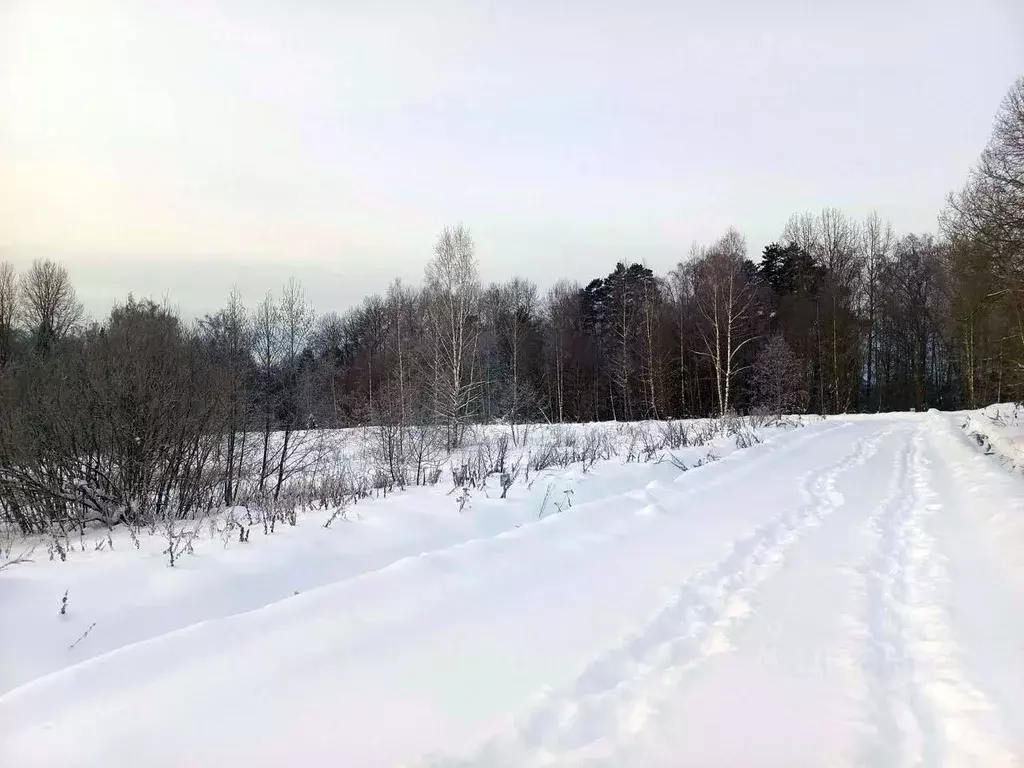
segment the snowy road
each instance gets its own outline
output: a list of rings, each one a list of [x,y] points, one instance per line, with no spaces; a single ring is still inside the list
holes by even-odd
[[[996,766],[1024,764],[1024,483],[969,446],[947,415],[922,414],[834,420],[786,433],[685,474],[667,465],[635,472],[638,485],[617,487],[545,519],[403,560],[246,613],[197,624],[122,648],[26,683],[0,697],[0,765],[33,766],[445,766]]]

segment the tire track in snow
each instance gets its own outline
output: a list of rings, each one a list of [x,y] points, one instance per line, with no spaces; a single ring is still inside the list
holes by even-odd
[[[900,765],[900,756],[920,753],[920,748],[908,746],[907,742],[922,742],[919,722],[928,716],[921,710],[919,697],[913,696],[911,660],[906,642],[905,612],[900,607],[906,603],[904,574],[906,570],[905,549],[898,540],[913,502],[909,482],[913,440],[907,440],[895,463],[886,497],[867,524],[867,530],[877,542],[873,553],[862,568],[864,613],[861,627],[853,632],[864,639],[861,658],[870,736],[862,747],[862,759],[866,765]]]
[[[876,550],[864,568],[864,625],[858,633],[864,641],[861,663],[866,688],[869,729],[862,748],[863,763],[874,766],[1010,766],[1018,764],[999,730],[991,705],[967,677],[959,661],[960,652],[940,597],[947,578],[943,557],[925,526],[928,517],[943,509],[931,487],[929,465],[921,450],[923,437],[920,429],[909,439],[890,482],[890,490],[878,513],[869,520],[868,529],[877,540]]]
[[[801,484],[802,505],[773,517],[730,545],[727,553],[716,565],[693,574],[678,586],[673,597],[651,621],[591,662],[566,691],[540,691],[530,711],[514,727],[511,734],[495,737],[466,758],[434,758],[417,764],[434,767],[485,766],[489,768],[561,765],[626,766],[624,751],[634,747],[652,718],[690,672],[715,655],[731,651],[731,634],[752,614],[751,598],[759,586],[782,567],[795,542],[845,503],[835,484],[839,476],[873,456],[887,433],[858,439],[853,450],[833,464],[807,474]]]

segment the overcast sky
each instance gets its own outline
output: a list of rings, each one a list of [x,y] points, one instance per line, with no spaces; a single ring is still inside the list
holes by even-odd
[[[417,282],[442,225],[463,221],[474,234],[484,280],[523,274],[545,287],[561,276],[584,280],[609,272],[617,259],[643,260],[663,272],[684,256],[692,241],[710,241],[732,224],[747,236],[753,255],[778,235],[791,212],[835,205],[858,217],[875,207],[901,231],[932,230],[945,194],[959,185],[986,141],[994,111],[1015,77],[1024,73],[1024,0],[736,0],[720,2],[540,2],[353,2],[318,0],[0,0],[0,256],[23,264],[40,255],[65,261],[89,310],[99,316],[126,294],[169,298],[190,316],[217,308],[235,282],[250,303],[293,273],[302,280],[319,311],[343,310],[397,276]]]

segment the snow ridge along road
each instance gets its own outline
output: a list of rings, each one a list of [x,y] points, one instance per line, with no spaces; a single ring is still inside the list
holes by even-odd
[[[23,766],[334,766],[651,766],[743,765],[1019,766],[1023,748],[1014,726],[1024,721],[1024,623],[1015,618],[1024,600],[1021,528],[1014,517],[1024,493],[1020,477],[990,473],[948,415],[920,414],[835,419],[791,432],[682,475],[670,465],[606,468],[609,491],[538,521],[408,558],[249,612],[205,622],[120,648],[28,682],[0,696],[0,764]],[[601,467],[583,482],[602,483]]]

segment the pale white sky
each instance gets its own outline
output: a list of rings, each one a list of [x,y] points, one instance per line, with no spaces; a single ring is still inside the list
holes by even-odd
[[[0,0],[0,256],[23,264],[43,254],[66,262],[89,309],[98,316],[129,291],[158,298],[166,294],[189,316],[219,307],[234,282],[250,303],[293,273],[304,282],[319,311],[344,309],[397,276],[418,282],[439,228],[462,220],[474,234],[485,280],[522,274],[545,286],[562,276],[586,280],[609,272],[617,259],[643,260],[660,272],[672,267],[696,240],[711,240],[732,224],[746,234],[753,253],[778,235],[790,212],[836,204],[858,217],[875,207],[900,230],[932,230],[946,192],[959,186],[986,140],[998,102],[1024,67],[1024,0],[727,0],[723,2],[540,2],[329,2],[325,0]]]

